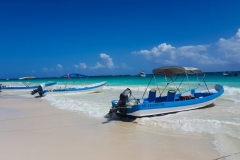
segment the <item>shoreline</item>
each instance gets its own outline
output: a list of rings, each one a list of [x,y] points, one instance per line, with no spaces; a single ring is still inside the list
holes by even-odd
[[[48,102],[42,99],[30,98],[19,96],[14,96],[8,95],[6,99],[2,94],[0,100],[0,148],[3,154],[0,154],[0,159],[8,160],[9,159],[34,159],[36,160],[45,159],[108,159],[113,158],[117,160],[123,159],[182,159],[187,160],[196,159],[215,159],[221,157],[212,144],[213,138],[211,135],[207,135],[191,133],[175,132],[158,128],[153,128],[136,124],[131,122],[124,122],[116,120],[104,123],[107,119],[91,117],[80,112],[71,111],[57,108],[53,106]]]

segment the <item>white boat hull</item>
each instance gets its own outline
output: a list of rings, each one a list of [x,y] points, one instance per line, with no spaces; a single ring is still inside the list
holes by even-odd
[[[66,94],[86,92],[102,92],[103,86],[107,83],[105,82],[99,82],[101,83],[90,84],[92,85],[87,85],[79,87],[64,88],[60,89],[56,87],[50,90],[46,90],[45,89],[44,94]]]
[[[140,110],[133,113],[128,113],[128,115],[139,117],[151,115],[154,115],[163,114],[177,112],[189,110],[196,109],[200,108],[205,107],[214,103],[215,99],[210,101],[197,104],[185,106],[174,107],[168,108],[163,108],[147,110]]]

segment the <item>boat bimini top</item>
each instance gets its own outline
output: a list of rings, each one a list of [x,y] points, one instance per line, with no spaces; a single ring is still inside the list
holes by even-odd
[[[75,73],[70,73],[72,74],[68,74],[61,76],[64,77],[68,78],[79,77],[89,77],[86,75]]]
[[[205,75],[200,69],[191,67],[172,66],[163,66],[165,67],[161,67],[153,69],[152,72],[153,74],[151,79],[142,97],[143,98],[148,87],[153,77],[154,77],[156,83],[156,80],[154,74],[161,74],[166,76],[164,77],[167,77],[171,79],[168,83],[167,84],[161,93],[158,87],[157,82],[156,84],[161,97],[162,94],[165,90],[167,86],[171,83],[173,83],[175,85],[176,89],[176,91],[179,91],[181,93],[179,89],[184,79],[187,78],[189,89],[190,89],[189,81],[188,78],[188,74],[196,74],[198,79],[198,74],[204,74],[203,78],[202,79],[205,84],[206,87],[208,91],[209,91],[205,81],[204,79]],[[174,82],[178,77],[178,75],[185,75],[181,82],[179,86],[177,86]],[[177,76],[175,80],[172,79],[175,75]],[[198,86],[199,84],[200,86],[200,81],[198,80],[199,82]]]
[[[171,78],[175,75],[184,74],[194,74],[203,73],[200,69],[191,67],[187,67],[173,66],[169,66],[165,67],[161,67],[153,69],[152,72],[154,74],[162,74],[170,78]]]
[[[26,77],[22,77],[18,79],[21,80],[25,80],[30,79],[34,79],[36,77],[30,76]]]

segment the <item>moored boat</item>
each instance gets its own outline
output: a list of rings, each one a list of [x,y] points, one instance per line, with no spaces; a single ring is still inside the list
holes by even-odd
[[[17,83],[19,84],[15,84],[11,82],[9,83],[4,83],[1,85],[1,89],[3,90],[12,91],[28,91],[33,89],[37,89],[39,86],[40,85],[33,84],[32,80],[36,77],[31,76],[29,77],[25,77],[19,78],[20,82]],[[46,88],[47,87],[52,86],[58,83],[56,82],[48,82],[50,83],[45,83]]]
[[[105,82],[106,81],[92,84],[85,84],[85,82],[86,80],[79,85],[76,85],[75,83],[76,81],[77,80],[72,78],[82,78],[82,77],[87,79],[89,77],[86,75],[75,73],[70,73],[72,74],[68,74],[61,77],[64,77],[72,80],[72,83],[70,85],[66,83],[63,85],[57,85],[55,86],[51,89],[45,89],[45,87],[44,86],[40,86],[39,88],[32,91],[32,95],[35,95],[33,94],[37,93],[41,96],[45,94],[50,94],[71,93],[88,92],[102,92],[103,86],[107,83]]]
[[[225,76],[233,76],[227,71],[222,74]]]
[[[204,75],[202,80],[206,87],[198,87],[187,91],[181,92],[180,87],[184,79],[187,78],[188,80],[188,74],[204,74],[200,69],[188,67],[170,66],[165,67],[160,67],[152,70],[152,77],[150,81],[154,78],[156,74],[160,74],[164,75],[170,79],[165,88],[160,92],[159,87],[157,87],[160,95],[157,97],[157,90],[155,89],[150,90],[147,98],[143,98],[145,93],[147,89],[145,91],[142,98],[131,98],[132,93],[130,89],[128,88],[120,94],[120,100],[112,100],[112,107],[109,112],[109,117],[116,113],[123,115],[128,115],[138,117],[156,115],[182,111],[200,108],[213,104],[216,99],[223,94],[224,90],[222,85],[216,84],[208,87],[204,79],[205,75]],[[175,90],[170,89],[165,96],[161,96],[171,82],[174,84],[176,88]],[[179,86],[174,83],[177,79],[178,75],[185,75],[181,82]],[[173,78],[175,76],[177,77],[174,81]]]
[[[145,72],[141,71],[142,72],[139,72],[138,76],[142,77],[146,77],[146,76]]]

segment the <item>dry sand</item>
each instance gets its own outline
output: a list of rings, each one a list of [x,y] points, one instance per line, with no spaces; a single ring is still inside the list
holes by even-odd
[[[41,99],[35,98],[28,98],[19,96],[5,95],[1,92],[0,99],[0,160],[86,160],[119,159],[154,160],[210,160],[218,158],[219,154],[215,151],[212,142],[213,138],[209,135],[181,133],[161,129],[138,125],[132,122],[112,121],[108,123],[102,123],[107,120],[104,118],[95,118],[85,115],[80,112],[76,112],[58,109]]]

